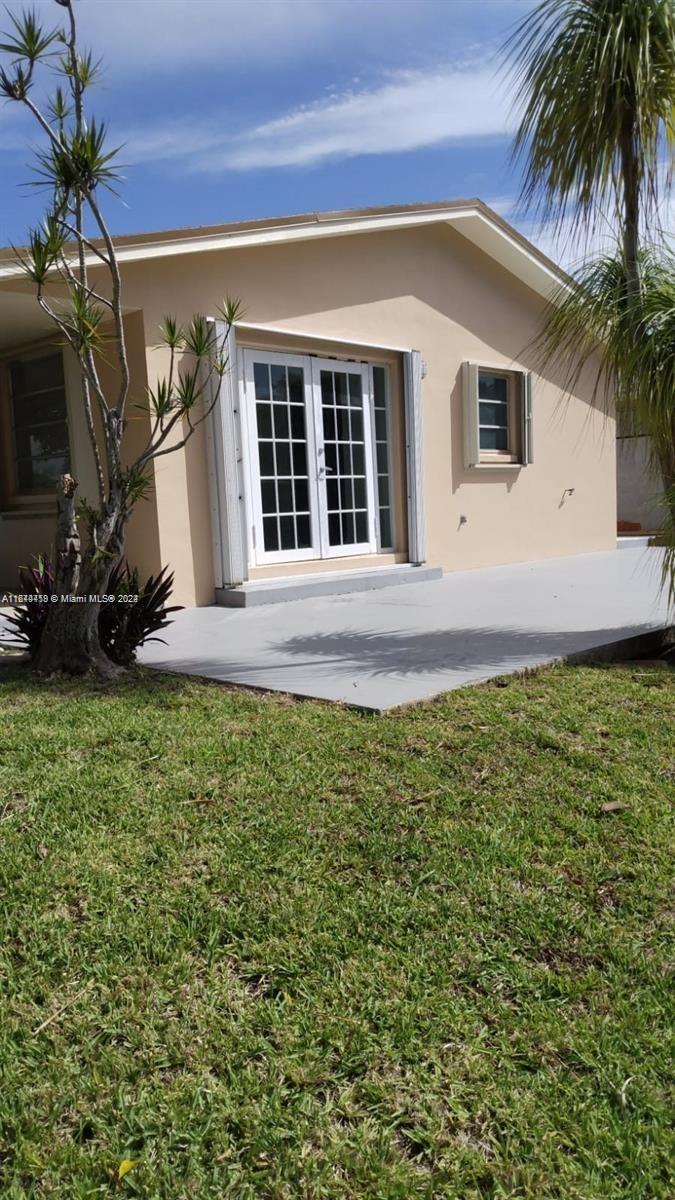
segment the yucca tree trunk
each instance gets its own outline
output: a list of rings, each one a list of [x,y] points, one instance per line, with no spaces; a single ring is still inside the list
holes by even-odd
[[[46,676],[61,673],[80,675],[91,673],[103,678],[114,678],[122,669],[111,662],[101,648],[99,634],[100,599],[93,599],[105,595],[112,570],[122,554],[124,521],[120,504],[119,512],[109,511],[107,526],[110,532],[104,544],[98,539],[99,550],[95,555],[90,548],[82,554],[75,505],[76,481],[68,475],[62,477],[59,484],[55,576],[53,599],[48,612],[38,652],[33,665],[37,675]]]

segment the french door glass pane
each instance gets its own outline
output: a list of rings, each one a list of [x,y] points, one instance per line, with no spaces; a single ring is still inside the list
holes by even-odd
[[[377,485],[379,520],[379,539],[380,549],[390,549],[393,544],[393,535],[389,478],[389,418],[386,385],[386,368],[379,366],[373,366],[373,402],[375,422],[375,450],[377,473]]]
[[[368,522],[366,480],[366,463],[364,433],[364,401],[361,375],[354,372],[322,369],[320,375],[322,419],[324,446],[324,463],[326,475],[325,491],[328,521],[328,537],[330,546],[349,546],[368,541]]]
[[[268,552],[288,552],[311,548],[311,525],[309,499],[307,433],[303,370],[299,367],[255,362],[254,367],[254,389],[255,393],[264,549]]]

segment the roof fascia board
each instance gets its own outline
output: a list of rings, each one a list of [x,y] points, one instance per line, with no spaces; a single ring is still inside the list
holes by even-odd
[[[458,231],[543,295],[548,296],[564,282],[564,274],[553,270],[478,208],[474,205],[463,207],[337,219],[333,221],[314,221],[296,225],[220,233],[189,238],[123,245],[117,248],[117,260],[122,264],[189,254],[230,249],[242,249],[311,240],[315,238],[335,237],[444,223],[458,227]],[[23,269],[13,262],[0,266],[0,280],[22,277]],[[89,266],[100,266],[100,260],[95,255],[86,255]],[[485,246],[492,242],[492,251]],[[527,263],[527,272],[521,269]]]

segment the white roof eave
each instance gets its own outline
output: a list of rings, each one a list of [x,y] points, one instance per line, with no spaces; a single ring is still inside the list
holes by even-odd
[[[464,207],[339,218],[332,220],[315,220],[289,225],[227,231],[122,245],[117,248],[118,261],[123,264],[182,255],[306,241],[318,238],[334,237],[444,223],[450,225],[539,294],[548,299],[565,283],[565,274],[550,267],[499,224],[490,220],[490,216],[473,206]],[[18,264],[12,262],[0,265],[0,281],[19,278],[24,274]],[[100,261],[93,255],[88,257],[93,267]]]

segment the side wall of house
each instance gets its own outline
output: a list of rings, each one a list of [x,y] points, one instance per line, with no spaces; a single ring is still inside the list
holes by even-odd
[[[531,347],[545,306],[543,300],[451,228],[433,227],[323,239],[319,241],[162,258],[125,267],[126,301],[144,311],[149,383],[166,368],[166,357],[153,334],[167,309],[186,322],[195,310],[213,315],[226,294],[241,297],[247,323],[277,326],[298,337],[341,339],[345,343],[419,349],[426,365],[423,393],[424,477],[428,561],[449,571],[613,548],[615,543],[616,511],[614,420],[592,406],[590,376],[582,381],[574,397],[563,399],[560,380],[553,372],[539,373]],[[461,366],[465,360],[534,370],[534,463],[520,470],[466,470],[463,461]],[[205,440],[201,429],[185,450],[161,459],[156,471],[158,532],[161,560],[175,568],[179,602],[211,604],[214,589]]]

